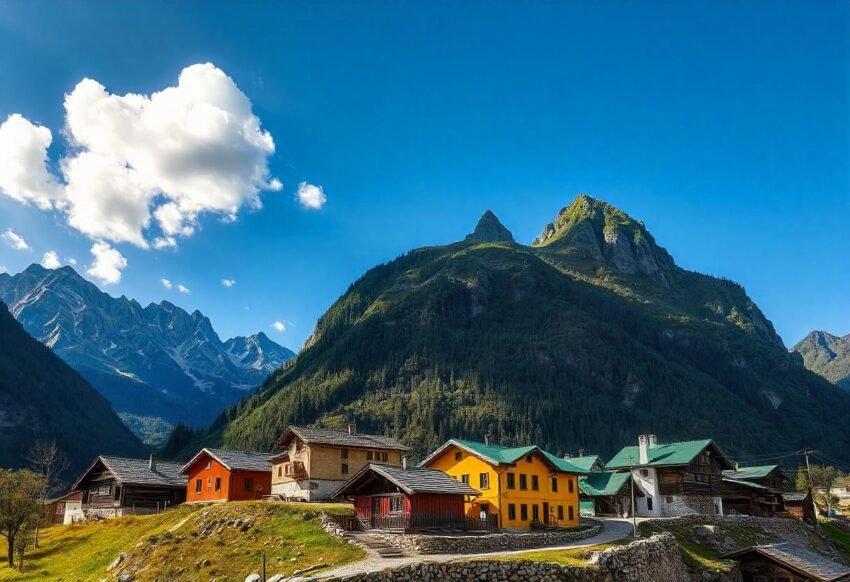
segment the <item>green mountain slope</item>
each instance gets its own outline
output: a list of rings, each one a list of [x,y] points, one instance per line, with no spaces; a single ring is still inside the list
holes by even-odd
[[[94,456],[101,454],[113,454],[139,456],[146,454],[143,445],[120,420],[106,399],[48,348],[27,334],[19,323],[12,317],[4,303],[0,302],[0,467],[20,467],[28,465],[26,458],[33,441],[40,439],[55,439],[70,461],[69,476],[85,468]]]
[[[846,390],[850,390],[850,334],[840,337],[824,331],[813,331],[793,347],[792,351],[798,353],[802,356],[804,364],[808,369]]]
[[[738,284],[680,269],[640,223],[605,203],[582,195],[560,213],[531,247],[517,244],[486,215],[483,228],[461,243],[419,249],[367,272],[323,315],[300,357],[274,374],[255,395],[227,411],[200,440],[234,446],[270,447],[286,424],[319,422],[339,426],[355,420],[359,430],[383,432],[401,439],[421,455],[449,437],[481,438],[487,433],[502,444],[536,443],[556,452],[585,450],[607,454],[636,440],[637,433],[653,432],[663,439],[711,437],[732,453],[774,451],[813,446],[840,458],[850,458],[850,442],[842,438],[850,416],[850,397],[803,368],[789,355],[770,323]]]

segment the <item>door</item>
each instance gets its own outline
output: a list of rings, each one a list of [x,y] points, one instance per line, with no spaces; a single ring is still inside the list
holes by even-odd
[[[374,529],[377,525],[380,517],[381,503],[381,498],[376,496],[372,497],[371,506],[371,527]]]
[[[547,526],[550,522],[550,507],[548,502],[543,502],[543,523]]]

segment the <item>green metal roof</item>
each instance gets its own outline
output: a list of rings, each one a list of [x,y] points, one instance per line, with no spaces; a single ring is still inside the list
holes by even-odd
[[[587,455],[589,456],[576,457],[572,457],[567,460],[569,463],[578,468],[589,472],[593,470],[593,467],[600,459],[599,455]]]
[[[629,482],[630,472],[609,472],[593,472],[588,475],[579,477],[579,487],[582,493],[591,496],[611,496],[616,495],[625,484]]]
[[[451,439],[423,460],[419,465],[421,467],[425,466],[434,458],[449,446],[453,444],[470,452],[496,465],[511,464],[516,462],[532,452],[537,451],[544,456],[561,471],[580,474],[584,474],[588,472],[534,445],[519,447],[505,447],[500,445],[488,444],[472,441],[456,439]]]
[[[701,452],[713,442],[709,439],[663,444],[659,444],[649,449],[649,461],[643,465],[639,461],[639,446],[626,446],[612,458],[606,465],[606,469],[625,468],[632,466],[658,466],[687,465]]]
[[[773,465],[746,467],[740,467],[736,470],[732,471],[724,471],[724,477],[737,480],[760,479],[765,478],[772,472],[778,468],[778,465]]]

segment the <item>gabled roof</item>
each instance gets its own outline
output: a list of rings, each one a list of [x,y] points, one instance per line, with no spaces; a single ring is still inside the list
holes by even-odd
[[[613,496],[618,494],[624,486],[628,484],[631,474],[628,472],[597,471],[589,474],[579,477],[579,487],[581,492],[589,496]]]
[[[450,439],[421,462],[419,466],[424,467],[440,455],[451,446],[456,446],[494,465],[510,465],[530,454],[537,454],[560,471],[581,474],[588,472],[536,446],[508,447],[458,439]]]
[[[272,468],[270,461],[274,455],[271,453],[248,452],[205,448],[200,451],[187,463],[180,470],[180,474],[186,474],[191,467],[202,457],[206,455],[216,460],[220,463],[229,471],[244,471],[271,472]]]
[[[736,479],[732,479],[724,476],[722,480],[723,482],[747,488],[759,490],[767,490],[768,488],[762,485],[748,481]]]
[[[740,467],[736,470],[729,470],[723,472],[724,477],[743,480],[762,479],[767,477],[773,472],[779,469],[779,465],[772,465],[745,467]]]
[[[396,466],[370,464],[359,471],[331,495],[332,499],[350,494],[371,477],[376,477],[388,481],[405,493],[410,495],[422,493],[467,495],[478,496],[481,492],[439,470],[423,468],[404,468]]]
[[[850,580],[850,567],[846,566],[814,552],[788,542],[750,547],[722,556],[728,559],[740,559],[754,553],[759,554],[778,563],[786,568],[804,576],[820,582],[832,582],[842,580]]]
[[[599,455],[585,455],[587,456],[571,457],[565,460],[572,465],[580,469],[590,472],[597,463],[602,464]]]
[[[626,469],[630,467],[647,467],[666,466],[689,465],[702,451],[710,447],[714,448],[727,467],[733,467],[716,445],[709,439],[697,440],[654,445],[649,450],[649,461],[644,464],[639,463],[639,446],[626,446],[612,458],[606,465],[606,469]]]
[[[804,501],[808,496],[808,492],[792,492],[788,493],[783,493],[782,496],[784,501],[789,501],[793,502],[798,501]]]
[[[355,448],[363,448],[387,450],[394,450],[405,452],[410,449],[394,438],[378,435],[362,434],[339,430],[305,427],[289,426],[278,441],[277,448],[284,448],[294,435],[306,443]]]
[[[100,462],[116,481],[122,484],[157,486],[184,487],[187,481],[180,473],[182,467],[180,463],[156,460],[153,470],[149,467],[150,459],[137,459],[107,456],[98,456],[75,483],[72,489],[77,489],[79,485]]]

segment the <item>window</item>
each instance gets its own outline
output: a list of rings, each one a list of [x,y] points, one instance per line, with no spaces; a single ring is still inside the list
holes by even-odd
[[[521,504],[520,507],[520,518],[523,522],[528,520],[528,512],[527,505],[525,504]]]
[[[278,465],[277,471],[278,477],[281,477],[283,472],[283,465]]]
[[[507,489],[515,489],[515,474],[511,472],[507,472]]]
[[[388,461],[388,454],[387,452],[383,452],[382,454],[381,452],[381,458],[382,462],[387,463]]]
[[[648,511],[652,511],[653,509],[653,501],[651,497],[647,497],[646,501],[647,505],[647,509]]]
[[[552,492],[558,492],[558,482],[557,477],[552,477],[551,480],[551,488]]]
[[[341,472],[343,475],[347,475],[349,472],[349,466],[347,462],[341,464]]]
[[[207,488],[209,489],[211,486],[211,479],[209,476],[207,479]]]
[[[208,460],[207,463],[206,470],[211,470],[211,460]]]
[[[373,460],[373,452],[371,451],[367,451],[367,461],[369,461]]]
[[[461,482],[468,485],[469,483],[469,474],[462,474],[461,477]]]
[[[244,491],[248,492],[252,492],[253,490],[253,479],[249,477],[244,479]]]
[[[349,457],[349,451],[347,448],[343,448],[342,450],[341,448],[341,458],[344,459],[348,459]]]
[[[481,473],[479,476],[479,481],[480,489],[489,489],[489,474],[487,473]]]
[[[539,490],[539,480],[537,475],[532,475],[531,478],[531,489],[535,491]]]
[[[642,469],[641,468],[640,473],[642,477],[647,477],[649,476],[649,472],[648,469]]]
[[[571,504],[569,507],[568,505],[568,520],[571,521],[574,519],[574,508]]]
[[[557,510],[557,519],[559,520],[563,520],[564,518],[564,514],[563,507],[562,505],[558,505]]]
[[[568,491],[569,493],[573,493],[574,491],[574,482],[572,479],[568,479]]]
[[[537,504],[533,504],[535,505],[532,505],[532,521],[539,521],[539,507]]]
[[[460,461],[462,458],[462,452],[458,451],[454,454],[455,461]]]
[[[195,493],[200,493],[202,489],[202,480],[200,479],[196,479],[195,486]]]
[[[526,490],[528,489],[527,480],[527,475],[523,474],[520,474],[519,485],[520,490]]]
[[[508,504],[508,519],[511,520],[515,520],[516,518],[516,508],[514,504]]]
[[[674,501],[673,497],[669,497],[669,496],[665,498],[665,502],[668,504],[672,504]]]
[[[395,496],[390,498],[390,513],[402,513],[404,506],[404,498],[400,496]]]
[[[109,495],[111,492],[111,484],[107,484],[103,485],[99,485],[97,493],[99,495]]]
[[[215,490],[216,492],[220,492],[221,490],[221,478],[220,476],[215,478]]]
[[[525,459],[527,463],[532,463],[533,461],[533,456],[530,454],[526,456]]]

